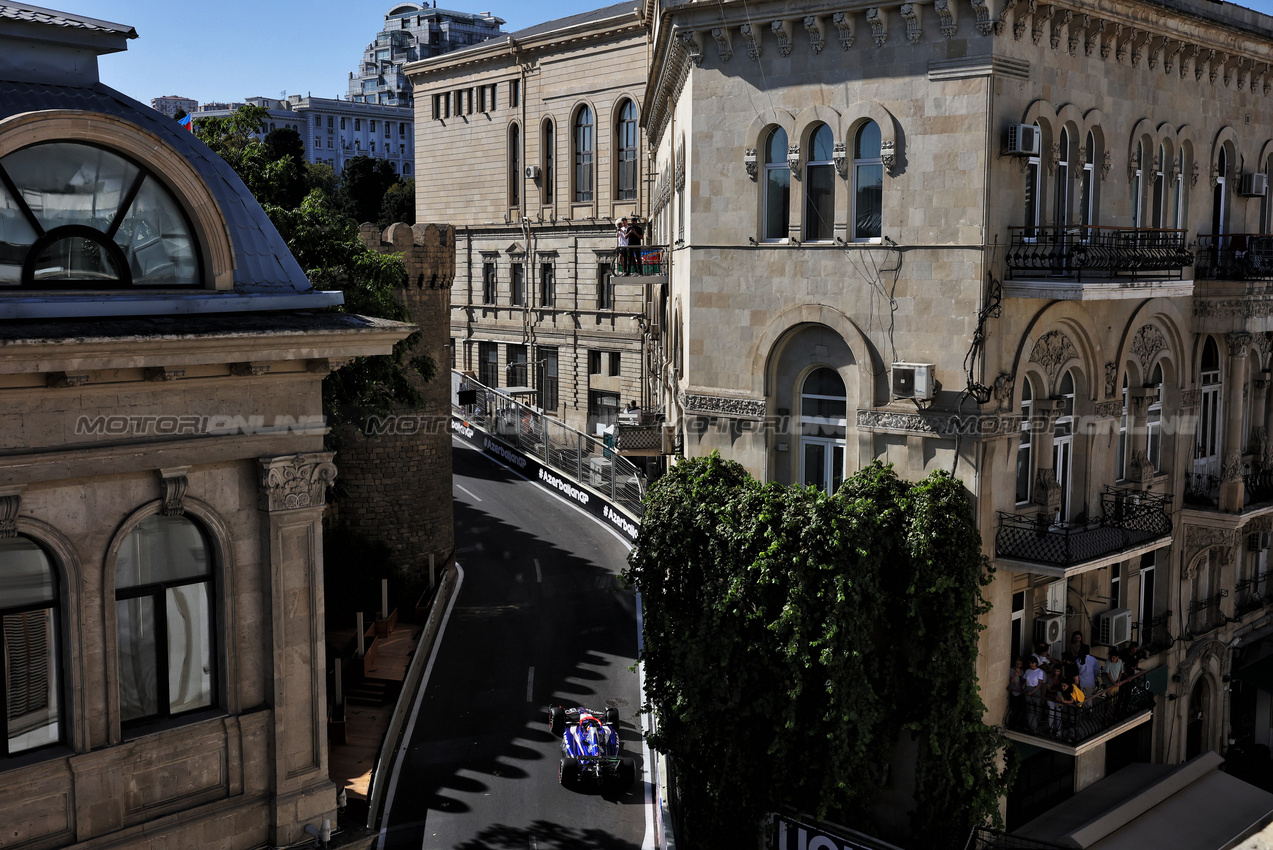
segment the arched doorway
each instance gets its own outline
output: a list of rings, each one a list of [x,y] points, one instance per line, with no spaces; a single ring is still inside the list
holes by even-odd
[[[845,443],[847,407],[845,383],[834,370],[827,367],[820,367],[811,372],[803,382],[800,400],[800,484],[817,487],[833,494],[843,481],[845,465]]]
[[[1193,758],[1208,750],[1205,731],[1210,712],[1211,687],[1205,676],[1199,678],[1192,691],[1189,700],[1189,710],[1186,727],[1186,761]]]

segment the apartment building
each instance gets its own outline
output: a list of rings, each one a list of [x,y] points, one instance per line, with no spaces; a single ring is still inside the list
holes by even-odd
[[[477,14],[437,9],[435,4],[397,3],[385,16],[384,27],[367,47],[357,71],[350,72],[348,97],[351,101],[409,108],[413,106],[412,86],[404,70],[405,64],[439,55],[487,40],[501,34],[500,27],[506,22],[488,12]]]
[[[152,108],[170,117],[175,117],[177,111],[181,110],[188,114],[198,109],[199,105],[198,101],[177,95],[171,95],[152,98],[150,104]]]
[[[1267,184],[1273,161],[1273,18],[1234,5],[1188,0],[1118,3],[945,0],[857,7],[814,2],[651,3],[644,5],[653,40],[641,118],[652,153],[654,235],[673,247],[659,358],[670,365],[662,405],[688,456],[719,450],[762,479],[834,489],[849,472],[880,459],[912,479],[937,469],[954,471],[971,490],[994,576],[977,669],[989,724],[1003,728],[1022,766],[1005,812],[1014,829],[1134,761],[1174,765],[1203,753],[1272,744],[1273,622],[1268,567],[1273,508],[1270,280],[1273,216]],[[1103,659],[1114,644],[1140,643],[1142,675],[1057,732],[1009,711],[1009,665],[1041,639],[1059,656],[1074,631]]]
[[[416,93],[417,220],[444,220],[456,223],[457,265],[451,300],[452,367],[468,370],[489,387],[531,388],[536,405],[589,434],[614,422],[622,405],[650,402],[648,351],[659,330],[649,325],[647,303],[659,297],[664,279],[652,265],[648,276],[618,276],[615,223],[621,216],[648,216],[651,182],[639,120],[645,90],[647,41],[643,22],[631,5],[621,4],[549,22],[406,66]]]

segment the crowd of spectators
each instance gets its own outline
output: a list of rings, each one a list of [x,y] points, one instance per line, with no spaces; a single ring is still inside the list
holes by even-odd
[[[1083,640],[1082,633],[1076,630],[1059,659],[1053,658],[1048,645],[1042,642],[1036,643],[1035,652],[1028,656],[1015,658],[1009,677],[1009,727],[1058,738],[1073,738],[1076,719],[1080,708],[1096,695],[1116,696],[1122,683],[1140,673],[1139,664],[1146,656],[1134,640],[1125,647],[1110,647],[1106,659],[1098,659]]]

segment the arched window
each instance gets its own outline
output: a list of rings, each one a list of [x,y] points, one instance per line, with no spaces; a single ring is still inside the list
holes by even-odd
[[[520,205],[520,191],[522,182],[521,163],[521,145],[519,125],[515,124],[509,126],[508,137],[508,179],[509,183],[508,202],[509,207],[515,207]]]
[[[1147,455],[1155,471],[1161,471],[1162,441],[1162,411],[1164,378],[1161,364],[1156,364],[1152,373],[1149,385],[1155,392],[1147,411]]]
[[[636,106],[632,100],[625,100],[620,107],[616,130],[615,156],[616,160],[616,201],[637,200],[637,166],[638,134]]]
[[[52,288],[185,287],[203,285],[191,223],[167,187],[148,169],[107,149],[74,142],[49,142],[22,148],[0,159],[0,286]]]
[[[555,176],[555,132],[552,120],[546,120],[542,127],[541,155],[542,183],[543,204],[552,204],[554,200]]]
[[[1219,236],[1226,232],[1227,215],[1226,210],[1227,199],[1226,182],[1228,167],[1227,151],[1222,146],[1218,155],[1216,184],[1213,192],[1213,208],[1212,229],[1213,235]]]
[[[1159,144],[1158,154],[1153,163],[1153,170],[1151,226],[1155,228],[1162,228],[1167,226],[1167,212],[1168,208],[1166,170],[1167,153],[1166,146]]]
[[[834,493],[843,481],[845,462],[845,438],[847,422],[846,388],[839,374],[831,368],[821,367],[812,372],[805,380],[801,389],[800,422],[801,426],[800,483]]]
[[[1143,142],[1138,142],[1135,155],[1132,188],[1132,226],[1138,228],[1144,226],[1143,213],[1143,184],[1144,162],[1144,147]]]
[[[1033,396],[1033,387],[1030,379],[1026,377],[1022,383],[1021,422],[1021,432],[1017,455],[1016,482],[1016,502],[1020,504],[1029,502],[1031,498],[1033,477],[1032,427],[1031,423]]]
[[[1024,237],[1029,238],[1037,238],[1038,233],[1037,229],[1041,223],[1041,160],[1038,154],[1027,157],[1025,175],[1024,214]],[[1036,138],[1041,130],[1036,122],[1035,127]]]
[[[1060,509],[1057,518],[1058,522],[1069,522],[1071,513],[1073,474],[1075,383],[1072,370],[1067,370],[1062,378],[1059,390],[1060,399],[1062,403],[1060,413],[1054,426],[1053,444],[1054,456],[1054,469],[1061,496]]]
[[[1086,138],[1086,154],[1084,158],[1080,190],[1080,224],[1086,227],[1096,224],[1094,189],[1096,184],[1094,176],[1095,168],[1094,160],[1096,155],[1095,138],[1093,133],[1089,131]]]
[[[790,170],[787,160],[788,141],[786,131],[779,127],[772,130],[765,143],[764,150],[765,163],[764,186],[764,221],[763,238],[768,241],[786,241],[789,218],[790,186]]]
[[[1070,137],[1068,129],[1063,126],[1059,135],[1059,157],[1055,169],[1054,223],[1058,226],[1064,226],[1069,223],[1070,167]]]
[[[874,121],[867,121],[857,131],[854,142],[853,178],[854,182],[852,220],[854,241],[878,241],[882,233],[882,187],[883,169],[881,157],[881,130]]]
[[[205,535],[196,524],[182,516],[156,515],[146,518],[129,533],[118,553],[115,572],[120,715],[124,724],[152,721],[212,706],[216,697],[216,669],[213,559]]]
[[[574,165],[574,202],[591,202],[594,198],[593,178],[594,132],[593,116],[590,108],[586,105],[579,108],[575,117],[573,131]]]
[[[1185,160],[1183,148],[1177,153],[1174,182],[1173,201],[1173,229],[1185,229],[1184,216],[1184,164]]]
[[[829,126],[820,123],[810,136],[808,161],[805,171],[805,199],[804,240],[809,241],[831,241],[833,237],[834,219],[834,168],[832,157],[834,144],[832,132]]]
[[[54,565],[41,547],[24,537],[0,539],[0,655],[4,665],[0,681],[0,704],[5,708],[6,734],[0,756],[10,756],[61,742],[63,734],[61,711],[61,651],[59,645],[59,581]]]
[[[1127,476],[1129,445],[1128,440],[1129,400],[1129,384],[1127,374],[1124,373],[1122,384],[1122,407],[1119,425],[1116,459],[1116,480],[1125,480]]]
[[[1204,343],[1200,371],[1200,386],[1199,415],[1195,448],[1194,474],[1205,479],[1194,483],[1209,486],[1206,477],[1219,475],[1222,417],[1222,385],[1218,347],[1213,337],[1208,336]]]

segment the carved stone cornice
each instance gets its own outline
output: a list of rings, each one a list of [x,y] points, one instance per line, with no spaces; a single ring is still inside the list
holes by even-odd
[[[810,15],[803,18],[803,25],[809,36],[812,51],[815,55],[820,54],[825,44],[825,35],[822,20],[819,16]]]
[[[759,169],[758,160],[758,153],[756,148],[747,147],[745,151],[744,166],[749,177],[753,181],[757,179]]]
[[[1077,351],[1067,336],[1059,330],[1054,330],[1045,334],[1036,341],[1032,349],[1029,360],[1039,364],[1048,375],[1050,380],[1055,380],[1061,366],[1066,362],[1077,357]]]
[[[1012,410],[1013,392],[1015,381],[1015,374],[1000,373],[995,379],[992,392],[996,402],[997,409],[1002,411]]]
[[[930,435],[946,438],[957,436],[976,439],[985,439],[1016,436],[1020,433],[1022,417],[1018,414],[963,415],[916,411],[900,411],[873,409],[859,409],[856,414],[856,424],[859,429],[879,432]]]
[[[1244,358],[1248,356],[1248,350],[1252,342],[1252,334],[1243,332],[1225,333],[1225,340],[1229,350],[1229,357],[1235,357]]]
[[[762,419],[765,414],[765,403],[763,399],[744,398],[693,393],[687,393],[682,396],[681,405],[686,414],[755,419]]]
[[[16,521],[19,514],[21,501],[21,494],[24,487],[20,485],[13,487],[0,488],[0,539],[17,537]]]
[[[1147,64],[1149,69],[1155,69],[1157,66],[1159,55],[1170,39],[1166,36],[1151,36],[1149,40],[1149,50],[1147,58]]]
[[[337,469],[331,461],[335,453],[329,452],[310,453],[257,459],[260,465],[259,491],[260,509],[269,512],[297,509],[322,507],[325,503],[326,488],[337,478]]]
[[[1085,15],[1084,38],[1084,55],[1090,57],[1094,51],[1100,39],[1100,36],[1106,27],[1107,23],[1104,19],[1099,19],[1094,22],[1090,20],[1091,15]]]
[[[1073,22],[1074,18],[1073,13],[1067,10],[1064,16],[1067,24],[1067,53],[1072,57],[1077,56],[1077,53],[1081,38],[1082,26],[1076,26]]]
[[[952,40],[957,33],[957,19],[956,4],[951,0],[934,0],[934,9],[940,18],[940,27],[944,37],[948,40]]]
[[[1109,150],[1105,150],[1103,154],[1103,159],[1101,165],[1101,180],[1104,181],[1112,169],[1112,158]]]
[[[1181,51],[1185,43],[1178,39],[1171,39],[1168,43],[1168,48],[1163,58],[1163,68],[1165,74],[1171,74],[1173,70],[1176,57]]]
[[[991,19],[990,12],[987,0],[971,0],[971,5],[975,18],[975,25],[979,33],[983,36],[988,36],[999,31],[996,23]]]
[[[1156,474],[1156,470],[1145,449],[1134,449],[1128,461],[1128,477],[1131,481],[1142,484],[1151,481]]]
[[[719,58],[721,62],[728,62],[733,56],[732,45],[728,28],[722,26],[712,28],[711,34],[717,45]]]
[[[1206,526],[1186,525],[1185,542],[1185,552],[1186,578],[1193,578],[1196,574],[1196,556],[1209,549],[1216,548],[1220,550],[1218,554],[1222,563],[1231,565],[1238,543],[1238,531],[1234,529],[1217,528]]]
[[[884,10],[878,7],[872,7],[867,9],[866,17],[868,23],[871,27],[873,40],[877,48],[884,46],[888,38],[886,16]]]
[[[778,43],[780,54],[785,57],[790,55],[792,50],[792,21],[784,19],[771,22],[770,27]]]
[[[1105,397],[1109,398],[1114,396],[1117,388],[1117,381],[1118,369],[1116,364],[1112,362],[1106,362],[1104,365],[1104,381]]]
[[[158,470],[162,492],[162,505],[160,512],[165,516],[178,516],[184,514],[184,500],[189,484],[187,475],[190,466],[182,466]]]
[[[701,32],[685,31],[678,31],[677,40],[687,57],[694,67],[701,67],[703,60],[703,51],[702,36]]]
[[[1198,406],[1200,399],[1200,390],[1196,389],[1191,389],[1182,391],[1181,396],[1181,404],[1182,408],[1191,408]]]
[[[1032,497],[1033,503],[1045,508],[1050,513],[1054,513],[1059,510],[1062,498],[1061,488],[1053,468],[1038,468],[1036,473]]]
[[[837,27],[839,40],[843,49],[847,50],[851,48],[855,41],[855,33],[853,19],[851,13],[840,11],[834,13],[832,17],[833,24]]]
[[[1225,454],[1222,464],[1220,477],[1223,482],[1237,482],[1242,480],[1243,466],[1240,453],[1238,449],[1229,449]]]
[[[894,140],[882,140],[880,146],[880,157],[881,163],[885,171],[891,178],[894,174],[897,163],[895,144]]]
[[[1050,38],[1049,42],[1050,46],[1053,50],[1058,50],[1061,38],[1062,30],[1066,28],[1073,16],[1073,12],[1067,9],[1063,9],[1058,12],[1054,12],[1051,17]]]
[[[1098,418],[1117,418],[1121,416],[1123,408],[1121,399],[1098,401],[1094,406],[1094,415]]]
[[[921,6],[916,3],[904,3],[898,10],[906,25],[906,36],[908,43],[913,45],[918,43],[922,37]]]
[[[1042,7],[1032,15],[1031,30],[1031,37],[1032,41],[1036,46],[1040,44],[1044,30],[1053,13],[1058,9],[1054,4]]]
[[[1112,49],[1117,42],[1123,26],[1121,23],[1115,23],[1110,26],[1106,27],[1100,50],[1100,58],[1104,61],[1108,60]]]
[[[1135,421],[1143,423],[1147,416],[1148,409],[1157,398],[1157,387],[1131,387],[1128,391],[1128,409]]]
[[[761,32],[750,23],[745,23],[740,26],[740,33],[746,42],[748,57],[753,60],[759,60],[762,52],[761,36]]]
[[[1166,347],[1166,340],[1160,329],[1153,325],[1147,323],[1138,330],[1132,341],[1131,352],[1137,356],[1142,366],[1142,372],[1146,381],[1149,377],[1149,364],[1157,353]]]

